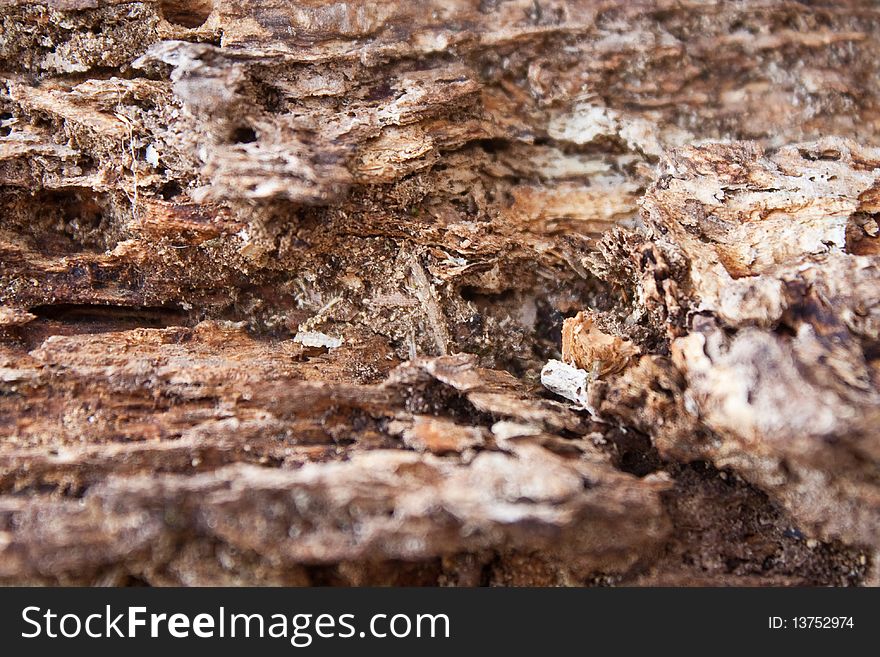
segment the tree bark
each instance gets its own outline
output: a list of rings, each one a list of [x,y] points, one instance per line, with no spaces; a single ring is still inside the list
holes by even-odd
[[[771,585],[876,583],[880,536],[880,47],[880,11],[873,2],[711,2],[595,0],[251,1],[3,0],[0,8],[0,583],[132,584]]]

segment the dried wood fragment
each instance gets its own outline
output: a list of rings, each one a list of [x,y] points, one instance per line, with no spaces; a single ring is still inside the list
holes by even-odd
[[[575,317],[564,320],[562,331],[562,357],[565,362],[592,373],[598,377],[619,372],[627,367],[631,361],[639,352],[638,348],[629,340],[606,333],[595,327],[594,320],[580,311]]]

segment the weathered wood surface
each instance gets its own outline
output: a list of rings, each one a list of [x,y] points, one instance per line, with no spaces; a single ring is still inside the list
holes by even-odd
[[[7,583],[568,584],[875,584],[880,535],[880,246],[880,10],[874,2],[490,1],[375,2],[0,0],[0,581]]]

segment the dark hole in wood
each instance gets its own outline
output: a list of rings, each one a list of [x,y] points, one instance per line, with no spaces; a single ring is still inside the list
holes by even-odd
[[[255,130],[248,126],[241,126],[234,129],[231,136],[231,140],[235,143],[242,144],[255,142],[257,140],[257,136]]]
[[[191,1],[183,0],[164,0],[160,3],[163,16],[171,23],[191,29],[201,27],[205,22],[213,9],[213,4],[212,0],[195,0]]]

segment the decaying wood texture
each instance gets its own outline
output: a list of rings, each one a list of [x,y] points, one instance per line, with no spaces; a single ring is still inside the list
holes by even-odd
[[[880,12],[875,2],[542,0],[360,1],[0,0],[0,582],[94,584],[375,584],[526,585],[877,584],[880,531]]]

